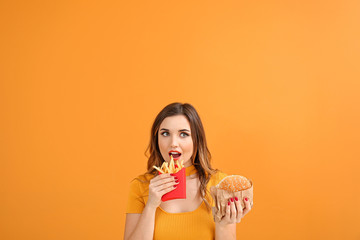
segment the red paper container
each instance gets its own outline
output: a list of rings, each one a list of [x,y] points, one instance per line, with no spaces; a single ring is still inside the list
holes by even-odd
[[[166,201],[176,199],[186,199],[186,176],[185,167],[178,172],[170,175],[175,176],[178,178],[179,182],[177,185],[177,187],[173,190],[167,193],[162,196],[161,200],[165,202]],[[159,175],[161,174],[159,171]]]

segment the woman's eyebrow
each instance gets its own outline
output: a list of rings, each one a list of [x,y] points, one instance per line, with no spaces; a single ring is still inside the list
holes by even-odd
[[[186,131],[191,132],[187,129],[182,129],[180,131],[179,129],[179,133],[181,131]],[[169,129],[162,128],[160,131],[163,130],[169,131]]]

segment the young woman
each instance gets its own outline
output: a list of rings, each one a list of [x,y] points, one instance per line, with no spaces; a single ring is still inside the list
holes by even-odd
[[[220,180],[228,175],[219,170],[212,168],[210,163],[211,155],[207,147],[204,129],[198,113],[191,104],[182,104],[177,102],[168,105],[157,115],[151,129],[150,143],[147,150],[150,154],[147,164],[147,172],[134,179],[131,183],[128,199],[124,238],[126,240],[143,240],[147,239],[164,240],[175,239],[189,240],[193,239],[200,240],[219,240],[236,239],[236,224],[252,209],[248,200],[242,199],[229,199],[226,215],[218,222],[213,222],[212,209],[215,205],[210,193],[210,187],[218,184]],[[176,188],[177,180],[170,174],[159,174],[153,166],[161,166],[164,161],[170,162],[170,154],[176,152],[184,162],[186,170],[186,199],[176,199],[162,202],[160,197]],[[240,201],[244,201],[246,207],[242,209]]]

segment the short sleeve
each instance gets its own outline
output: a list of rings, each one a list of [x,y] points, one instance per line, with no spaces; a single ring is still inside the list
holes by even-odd
[[[126,213],[142,213],[143,210],[145,206],[144,200],[142,196],[141,195],[140,183],[139,180],[135,179],[130,183],[130,188],[128,196],[128,200],[126,209]]]

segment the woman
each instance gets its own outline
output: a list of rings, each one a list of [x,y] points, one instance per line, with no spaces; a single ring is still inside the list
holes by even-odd
[[[217,169],[212,169],[210,162],[211,155],[207,147],[204,129],[199,116],[195,109],[191,104],[175,102],[166,106],[157,116],[152,126],[150,143],[146,151],[150,149],[150,156],[148,160],[146,173],[138,176],[131,183],[127,207],[124,240],[133,240],[153,239],[158,240],[173,239],[200,240],[215,239],[219,240],[236,239],[236,223],[240,222],[242,217],[251,210],[250,202],[244,199],[245,206],[243,210],[240,203],[241,199],[229,199],[226,215],[218,222],[213,222],[212,209],[215,205],[209,191],[210,187],[216,185],[226,174]],[[164,161],[170,162],[170,154],[174,153],[180,154],[180,159],[184,160],[184,165],[186,169],[186,199],[176,199],[162,202],[160,197],[176,188],[177,181],[171,174],[159,174],[153,166],[161,166]]]

